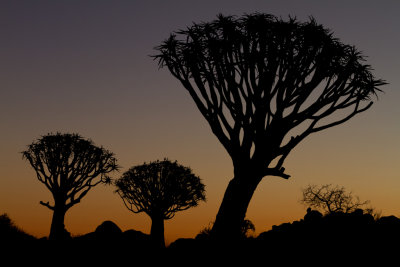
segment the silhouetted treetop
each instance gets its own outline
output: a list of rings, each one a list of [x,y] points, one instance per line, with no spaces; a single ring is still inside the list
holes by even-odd
[[[239,17],[219,15],[217,20],[207,23],[195,24],[185,30],[178,31],[157,48],[161,53],[155,56],[161,67],[167,66],[173,75],[180,80],[193,98],[198,107],[225,148],[235,158],[238,151],[243,151],[246,157],[251,157],[250,148],[255,145],[254,157],[262,157],[260,150],[270,147],[276,150],[276,154],[285,158],[290,150],[310,133],[319,131],[343,122],[370,107],[372,101],[363,102],[379,91],[378,86],[385,84],[382,80],[373,78],[370,65],[364,64],[364,57],[354,46],[346,45],[333,37],[332,33],[314,20],[302,23],[292,18],[287,22],[272,15],[256,13]],[[296,136],[286,144],[282,144],[283,134],[279,135],[277,140],[271,140],[271,132],[279,131],[285,133],[306,121],[307,126],[301,135]],[[343,118],[323,123],[322,119],[339,110],[344,110],[350,113]],[[274,169],[274,173],[287,178],[279,169]],[[283,165],[281,160],[277,167]]]
[[[163,219],[171,219],[177,211],[185,210],[191,207],[197,206],[199,201],[205,201],[205,186],[201,182],[200,178],[192,173],[191,169],[183,166],[177,163],[166,160],[160,161],[158,160],[153,162],[147,163],[133,167],[124,173],[115,183],[117,187],[117,191],[123,200],[128,209],[135,213],[144,212],[150,215],[155,211],[163,213]]]
[[[66,206],[71,206],[77,203],[87,193],[90,188],[95,186],[100,183],[110,183],[110,178],[109,173],[119,168],[113,153],[104,149],[105,148],[95,146],[92,141],[83,138],[77,134],[64,134],[58,133],[46,135],[29,145],[27,150],[23,152],[23,157],[27,159],[35,170],[37,174],[37,178],[50,190],[64,190],[69,197],[70,201]],[[52,208],[50,205],[45,206]]]

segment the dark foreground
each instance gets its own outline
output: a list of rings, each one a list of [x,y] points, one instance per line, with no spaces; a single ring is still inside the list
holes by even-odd
[[[103,222],[95,231],[82,236],[71,238],[62,242],[56,242],[45,239],[38,239],[23,232],[11,224],[0,223],[0,255],[2,259],[10,258],[13,263],[33,263],[72,264],[80,266],[104,263],[110,263],[114,266],[126,263],[133,267],[137,263],[146,263],[152,265],[161,263],[168,266],[176,264],[190,266],[218,265],[225,266],[232,264],[247,263],[247,266],[266,265],[270,262],[274,266],[296,263],[306,263],[312,266],[330,266],[334,263],[346,266],[350,261],[358,266],[379,261],[378,267],[386,261],[400,258],[400,219],[394,216],[388,216],[375,220],[370,214],[364,214],[362,209],[349,214],[337,213],[324,216],[315,211],[309,211],[301,220],[274,226],[272,230],[261,233],[258,237],[245,238],[239,241],[213,242],[205,235],[199,235],[192,239],[178,239],[166,248],[156,248],[152,243],[148,235],[135,230],[121,231],[119,227],[110,221]]]

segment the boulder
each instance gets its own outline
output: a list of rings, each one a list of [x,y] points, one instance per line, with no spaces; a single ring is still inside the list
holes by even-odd
[[[105,221],[97,227],[94,233],[98,239],[117,239],[121,238],[122,231],[114,222],[110,221]]]

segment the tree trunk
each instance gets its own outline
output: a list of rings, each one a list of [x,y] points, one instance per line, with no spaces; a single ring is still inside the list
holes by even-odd
[[[245,172],[240,175],[236,174],[234,178],[230,181],[226,190],[224,196],[211,232],[211,237],[213,240],[224,241],[230,241],[239,240],[241,236],[241,230],[243,222],[244,221],[248,206],[255,190],[262,178],[250,170],[249,172]]]
[[[67,231],[65,230],[64,221],[66,210],[65,205],[55,205],[54,209],[53,214],[50,232],[49,239],[52,240],[62,240],[67,239]]]
[[[164,230],[164,219],[162,215],[155,215],[151,216],[151,218],[152,222],[150,236],[155,245],[160,248],[164,248],[165,247]]]

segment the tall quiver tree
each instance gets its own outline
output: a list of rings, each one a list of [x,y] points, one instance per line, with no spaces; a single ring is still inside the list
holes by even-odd
[[[284,172],[283,162],[293,148],[309,135],[345,122],[357,114],[366,110],[373,104],[371,98],[385,82],[374,78],[369,65],[363,64],[364,59],[362,55],[355,47],[341,43],[332,33],[314,20],[302,23],[295,19],[283,20],[272,15],[258,13],[237,17],[219,15],[217,20],[207,23],[194,24],[186,29],[174,33],[157,48],[160,53],[153,57],[159,61],[159,67],[167,67],[174,77],[178,79],[190,94],[202,114],[208,122],[213,132],[232,158],[234,169],[234,178],[229,182],[212,230],[212,236],[216,238],[238,238],[240,234],[240,227],[245,216],[248,205],[259,182],[266,176],[277,176],[287,179],[291,177]]]
[[[64,220],[66,212],[74,205],[80,202],[83,197],[87,194],[89,190],[100,183],[110,183],[109,173],[118,169],[114,155],[110,152],[101,147],[96,147],[91,140],[87,140],[76,134],[64,134],[58,133],[43,136],[35,142],[29,145],[27,150],[22,152],[24,158],[27,159],[36,172],[38,180],[44,184],[51,192],[55,203],[52,205],[48,202],[39,201],[41,204],[53,211],[53,215],[50,232],[49,239],[54,240],[60,240],[65,238],[65,231]]]
[[[154,243],[158,247],[165,247],[164,230],[164,221],[173,218],[176,212],[181,211],[197,206],[199,201],[205,201],[205,187],[200,178],[192,173],[191,169],[174,162],[165,159],[162,161],[156,161],[136,166],[131,168],[115,181],[118,193],[129,210],[135,213],[145,212],[152,220],[150,235]]]

